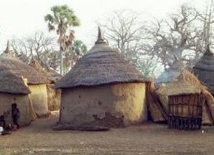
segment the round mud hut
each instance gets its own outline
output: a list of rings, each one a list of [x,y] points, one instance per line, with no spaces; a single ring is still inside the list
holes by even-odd
[[[206,50],[206,52],[204,54],[199,60],[193,68],[193,71],[194,73],[203,84],[207,86],[209,91],[214,95],[214,79],[213,81],[214,77],[214,54],[210,51],[209,46]]]
[[[60,88],[62,92],[61,97],[61,102],[59,122],[60,125],[82,126],[87,125],[92,126],[115,127],[124,127],[133,124],[140,123],[147,120],[146,91],[146,81],[142,74],[133,66],[117,51],[108,46],[108,45],[102,37],[99,28],[98,39],[90,51],[77,61],[77,62],[71,70],[60,80],[56,83],[55,87]]]
[[[19,60],[12,55],[11,56],[11,52],[9,49],[9,44],[6,49],[2,55],[0,57],[0,67],[3,67],[11,72],[18,77],[23,78],[27,80],[27,86],[31,93],[29,95],[31,101],[33,106],[33,109],[37,116],[40,117],[45,116],[50,114],[49,110],[48,112],[47,97],[47,91],[46,87],[47,79],[37,71],[28,65]]]
[[[21,77],[15,75],[14,72],[3,66],[0,66],[0,71],[1,69],[0,76],[0,102],[1,100],[0,107],[0,115],[4,115],[5,120],[7,125],[8,124],[12,124],[11,109],[12,102],[13,103],[17,103],[18,108],[21,112],[20,119],[20,126],[25,126],[29,125],[34,118],[34,114],[33,112],[31,100],[30,101],[29,94],[31,93],[27,85],[26,80]]]

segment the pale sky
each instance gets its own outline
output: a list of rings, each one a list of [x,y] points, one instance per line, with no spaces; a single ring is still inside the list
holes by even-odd
[[[157,18],[161,18],[172,12],[182,3],[189,1],[190,0],[104,0],[41,0],[0,0],[0,53],[4,50],[8,39],[12,39],[13,37],[20,38],[25,36],[29,36],[37,31],[47,31],[47,24],[44,20],[44,16],[48,13],[51,13],[50,8],[55,5],[62,5],[66,4],[74,10],[75,14],[79,17],[81,22],[81,26],[75,29],[76,33],[76,39],[80,39],[87,44],[89,50],[95,41],[94,37],[97,32],[97,26],[96,22],[102,19],[108,15],[115,10],[129,9],[138,11],[139,13],[150,15]],[[195,0],[195,3],[202,0]]]

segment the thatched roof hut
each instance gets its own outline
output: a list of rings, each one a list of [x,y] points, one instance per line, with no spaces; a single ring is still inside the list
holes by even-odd
[[[0,92],[10,93],[19,94],[29,94],[30,92],[29,88],[28,87],[25,83],[23,78],[16,75],[10,70],[9,70],[3,66],[0,66],[0,71],[1,69],[0,76]]]
[[[206,85],[211,93],[214,94],[214,79],[213,81],[214,77],[214,54],[210,51],[209,46],[206,50],[206,52],[204,54],[199,60],[193,68],[193,71],[194,73],[203,84]]]
[[[55,87],[62,89],[60,116],[59,122],[62,124],[81,125],[88,125],[111,126],[115,127],[127,125],[144,121],[147,119],[147,113],[145,101],[146,80],[140,72],[133,66],[117,51],[108,46],[108,45],[102,37],[99,30],[98,39],[95,44],[88,53],[78,60],[74,67],[60,80],[56,83]]]
[[[27,85],[27,80],[14,74],[11,70],[9,70],[3,66],[0,66],[0,71],[1,69],[0,76],[0,101],[1,99],[0,108],[0,115],[4,115],[7,125],[8,123],[12,124],[11,111],[11,104],[15,102],[16,102],[22,114],[21,113],[20,120],[20,125],[23,126],[29,125],[30,123],[33,119],[34,114],[33,111],[31,101],[28,95],[29,94],[31,93]]]
[[[11,72],[17,77],[21,78],[26,79],[26,84],[31,93],[29,95],[30,98],[33,106],[35,108],[33,108],[37,115],[39,116],[43,115],[47,115],[47,113],[49,113],[47,106],[47,90],[46,88],[47,78],[33,68],[31,67],[27,64],[19,60],[12,55],[10,50],[9,49],[9,43],[6,49],[2,55],[0,57],[0,68],[4,68],[7,72]],[[4,72],[0,72],[0,76],[2,73]]]
[[[24,78],[28,79],[28,84],[42,84],[47,83],[47,78],[42,75],[34,69],[28,65],[24,63],[12,56],[3,54],[3,55],[0,56],[0,66],[2,66],[8,69],[9,70],[13,71],[14,74],[20,77],[24,77]]]

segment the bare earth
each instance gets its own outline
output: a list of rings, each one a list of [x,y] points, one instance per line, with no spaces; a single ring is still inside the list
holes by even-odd
[[[35,121],[28,127],[21,128],[20,130],[14,132],[10,135],[2,136],[0,138],[0,155],[9,155],[13,154],[22,155],[29,155],[33,154],[40,155],[54,155],[83,154],[111,155],[115,154],[124,155],[191,155],[201,154],[210,155],[214,154],[214,148],[213,144],[214,140],[214,127],[204,127],[199,131],[185,131],[168,129],[166,125],[161,125],[149,123],[143,124],[139,126],[134,126],[126,128],[112,129],[109,131],[96,132],[76,131],[69,130],[65,131],[58,131],[52,130],[52,128],[58,120],[58,113],[54,112],[49,118],[39,119]],[[205,133],[201,133],[203,129]]]

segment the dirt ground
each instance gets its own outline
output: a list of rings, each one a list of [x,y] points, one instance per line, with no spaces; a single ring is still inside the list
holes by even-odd
[[[28,127],[21,128],[17,131],[12,132],[12,135],[0,136],[0,155],[14,155],[12,154],[21,155],[56,155],[83,154],[112,155],[114,154],[125,155],[194,155],[198,154],[209,155],[214,154],[214,147],[212,142],[214,141],[214,127],[203,127],[202,130],[196,131],[185,131],[170,129],[168,129],[166,125],[155,124],[151,123],[146,123],[138,126],[134,126],[126,128],[114,129],[110,129],[110,131],[95,132],[89,131],[74,131],[70,130],[62,131],[58,131],[52,130],[52,128],[58,120],[58,113],[54,112],[50,117],[36,120]]]

